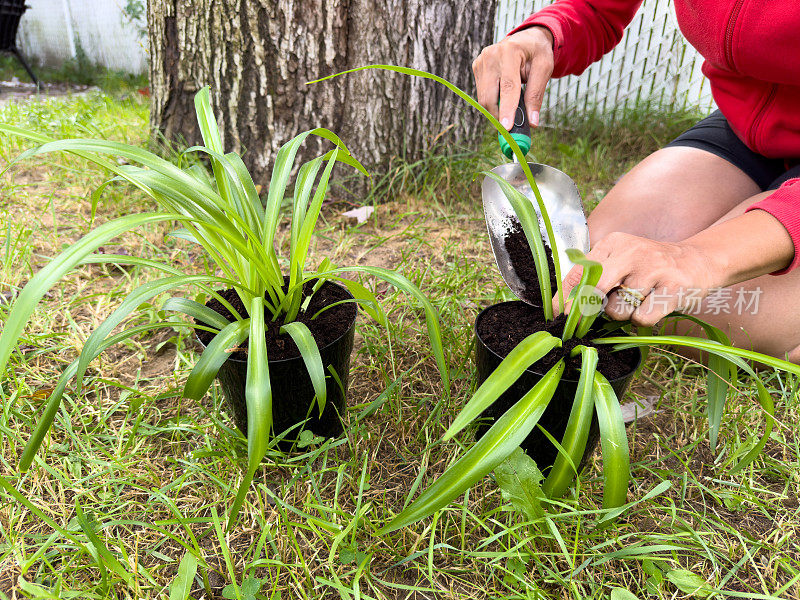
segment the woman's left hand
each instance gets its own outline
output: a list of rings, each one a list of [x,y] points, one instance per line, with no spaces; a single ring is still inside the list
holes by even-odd
[[[644,238],[618,232],[610,234],[596,244],[586,257],[602,264],[603,273],[597,287],[603,297],[609,297],[604,311],[614,320],[629,320],[637,326],[653,326],[673,311],[683,309],[705,297],[720,280],[719,274],[706,254],[697,248],[689,244],[659,242]],[[579,283],[582,270],[580,266],[575,266],[564,278],[564,298]],[[554,299],[554,309],[558,310],[557,299]]]

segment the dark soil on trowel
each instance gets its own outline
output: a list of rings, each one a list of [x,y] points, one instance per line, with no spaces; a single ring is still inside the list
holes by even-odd
[[[531,249],[524,232],[519,222],[515,222],[513,226],[507,233],[504,239],[504,244],[510,260],[512,267],[528,291],[527,297],[534,298],[539,297],[539,286],[536,269]],[[558,284],[552,254],[549,247],[545,244],[545,250],[547,258],[552,292],[555,296]]]

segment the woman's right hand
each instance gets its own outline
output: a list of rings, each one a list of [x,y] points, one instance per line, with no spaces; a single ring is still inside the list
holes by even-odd
[[[519,101],[521,84],[526,82],[525,100],[531,127],[537,126],[545,89],[554,68],[553,43],[552,33],[545,27],[533,26],[505,38],[498,43],[484,48],[479,56],[473,61],[473,70],[476,82],[478,102],[498,118],[506,129],[511,128]]]

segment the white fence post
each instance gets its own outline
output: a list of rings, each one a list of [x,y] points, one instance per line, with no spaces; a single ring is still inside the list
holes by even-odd
[[[572,110],[585,110],[596,108],[603,113],[611,115],[623,109],[647,103],[666,108],[695,108],[709,113],[714,107],[709,84],[701,72],[702,58],[685,40],[678,29],[671,0],[646,0],[627,29],[619,45],[579,76],[569,76],[550,82],[545,98],[543,109],[552,115],[563,114]],[[512,29],[535,11],[551,4],[551,0],[499,0],[495,26],[495,41],[499,41]]]

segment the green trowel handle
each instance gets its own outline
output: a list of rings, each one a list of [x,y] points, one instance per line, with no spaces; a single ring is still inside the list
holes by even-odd
[[[514,117],[514,122],[509,132],[520,148],[523,154],[526,155],[531,147],[531,140],[530,129],[524,99],[524,88],[520,93],[520,101]],[[499,134],[498,138],[501,150],[507,158],[512,159],[514,155],[511,147],[504,137]]]

